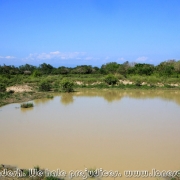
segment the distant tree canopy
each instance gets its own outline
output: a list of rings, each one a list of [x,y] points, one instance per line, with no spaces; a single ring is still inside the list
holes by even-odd
[[[131,74],[148,75],[154,74],[153,73],[155,69],[153,65],[149,64],[143,64],[137,63],[139,64],[135,64],[135,66],[128,69],[128,73]]]
[[[170,60],[162,62],[161,63],[155,66],[156,65],[141,63],[130,63],[127,61],[121,64],[119,64],[116,62],[111,62],[104,64],[99,68],[100,67],[95,67],[88,65],[83,65],[77,66],[73,68],[62,66],[56,68],[49,64],[44,63],[39,65],[38,67],[28,64],[22,65],[18,67],[16,67],[12,65],[8,66],[4,64],[3,66],[0,66],[0,74],[6,76],[7,78],[11,75],[15,75],[19,74],[30,75],[33,77],[37,77],[43,75],[48,75],[53,74],[57,75],[59,74],[63,75],[72,74],[102,74],[106,75],[111,74],[120,74],[125,76],[128,75],[136,75],[149,76],[155,74],[161,76],[178,76],[180,73],[180,60],[178,61],[173,60]]]
[[[159,64],[156,68],[157,72],[159,72],[159,74],[163,76],[163,75],[168,76],[169,76],[176,72],[175,69],[175,63],[177,62],[171,61],[166,61],[168,62],[163,62]]]
[[[76,74],[91,74],[93,70],[92,71],[92,66],[82,65],[80,66],[78,66],[74,68],[71,72],[71,73]]]
[[[104,65],[101,66],[101,69],[104,74],[115,73],[119,67],[121,65],[116,63],[116,62],[112,62],[108,63]]]
[[[54,67],[49,64],[44,63],[40,65],[38,69],[40,70],[42,74],[51,74],[54,68]]]
[[[28,71],[32,72],[36,69],[38,69],[36,67],[28,64],[23,65],[19,66],[19,71],[22,73],[26,71]]]

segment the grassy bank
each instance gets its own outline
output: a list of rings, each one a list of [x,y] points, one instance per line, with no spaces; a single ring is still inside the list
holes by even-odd
[[[52,97],[51,93],[58,92],[66,92],[75,91],[78,89],[89,88],[89,89],[93,88],[98,89],[154,89],[180,89],[180,78],[148,76],[141,76],[137,75],[124,77],[124,76],[118,74],[107,76],[109,75],[87,74],[69,74],[67,75],[45,75],[36,77],[29,75],[10,75],[8,78],[0,76],[1,81],[0,102],[0,106],[7,104],[14,103],[23,102],[35,99],[50,97]]]
[[[29,92],[15,93],[11,94],[7,92],[3,93],[0,93],[0,106],[2,106],[8,104],[15,103],[19,103],[27,101],[36,99],[45,98],[47,95],[47,93],[43,92]]]

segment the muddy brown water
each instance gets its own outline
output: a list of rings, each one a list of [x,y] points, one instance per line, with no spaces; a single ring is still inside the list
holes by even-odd
[[[152,169],[161,170],[180,170],[180,92],[171,90],[163,91],[121,90],[84,90],[80,92],[60,94],[55,94],[53,99],[33,100],[35,107],[28,109],[21,109],[19,104],[11,104],[0,108],[0,163],[15,165],[22,168],[31,168],[37,165],[43,168],[47,168],[53,170],[60,169],[68,172],[71,170],[85,170],[85,168],[101,168],[105,170],[119,170],[122,174],[121,180],[126,178],[123,176],[124,170],[148,170],[151,172]]]

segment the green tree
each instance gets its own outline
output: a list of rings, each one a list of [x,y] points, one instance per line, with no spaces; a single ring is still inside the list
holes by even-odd
[[[174,64],[175,71],[178,73],[180,73],[180,60],[178,61]]]
[[[71,73],[76,74],[88,74],[92,73],[93,69],[92,70],[92,66],[84,65],[80,66],[78,66],[74,68],[71,72]]]
[[[44,63],[40,65],[39,68],[39,69],[42,73],[43,74],[51,74],[51,73],[53,70],[54,69],[53,66],[52,66],[49,64]]]
[[[104,65],[101,66],[101,71],[103,74],[107,73],[105,74],[112,73],[110,74],[116,73],[116,72],[120,65],[115,62],[112,62],[108,63]]]

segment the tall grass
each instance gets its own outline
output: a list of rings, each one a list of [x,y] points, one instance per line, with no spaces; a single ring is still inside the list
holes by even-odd
[[[32,103],[23,103],[22,105],[21,103],[21,108],[29,108],[34,107],[34,104]]]

